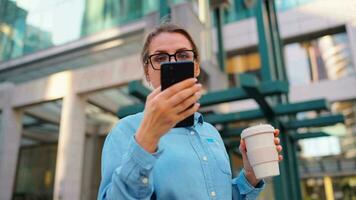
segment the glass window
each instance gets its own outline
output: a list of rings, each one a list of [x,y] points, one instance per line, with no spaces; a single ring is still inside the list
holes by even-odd
[[[306,3],[312,2],[314,0],[275,0],[275,4],[278,10],[280,11],[284,11],[298,6],[302,5]]]
[[[330,35],[326,35],[315,39],[288,44],[284,45],[284,55],[286,67],[286,71],[289,83],[293,86],[300,85],[306,85],[312,82],[316,82],[322,80],[333,80],[352,75],[355,73],[352,61],[351,51],[348,38],[346,32],[339,33]],[[229,76],[230,86],[236,86],[238,83],[236,75],[240,73],[251,73],[260,78],[260,72],[261,64],[259,54],[256,52],[249,52],[229,57],[227,60],[227,66],[226,71]]]
[[[333,80],[354,74],[351,52],[347,35],[344,32],[331,35],[327,35],[311,40],[288,44],[285,46],[284,50],[288,77],[291,85],[299,85],[322,80]]]
[[[2,136],[2,120],[3,122],[2,117],[2,110],[0,110],[0,136]],[[1,146],[1,141],[0,144]],[[0,154],[0,156],[1,156],[1,155]]]
[[[231,5],[226,9],[224,13],[225,17],[225,23],[229,23],[241,20],[254,16],[255,12],[253,8],[248,6],[248,4],[246,4],[242,1],[236,0],[232,1],[231,0]]]
[[[342,113],[345,118],[345,123],[341,123],[334,126],[325,127],[317,129],[314,128],[314,131],[323,131],[333,136],[328,137],[324,137],[299,141],[302,150],[299,162],[299,169],[302,180],[303,199],[326,199],[326,193],[333,193],[336,200],[337,199],[352,199],[355,195],[355,184],[353,184],[356,180],[354,173],[356,169],[355,163],[356,153],[356,100],[349,101],[335,102],[330,106],[333,113]],[[313,117],[318,114],[315,112],[309,112],[298,116],[299,117],[303,117],[308,116]],[[329,191],[325,191],[326,186],[331,186]]]
[[[320,58],[316,58],[321,61],[318,62],[318,72],[321,72],[320,68],[324,67],[323,71],[325,71],[325,75],[319,77],[319,80],[325,79],[329,79],[334,80],[351,74],[353,68],[352,65],[351,52],[348,39],[346,33],[341,33],[333,35],[327,35],[317,39],[313,44],[315,51],[319,50],[319,54]]]
[[[35,146],[31,140],[22,139],[22,144],[25,145],[20,148],[17,173],[15,183],[16,183],[13,196],[14,199],[52,199],[53,193],[55,171],[57,151],[57,144],[36,144]]]
[[[332,110],[335,112],[343,114],[345,118],[345,124],[344,122],[345,127],[343,135],[338,135],[340,136],[341,144],[341,150],[345,157],[349,158],[356,157],[356,100],[352,100],[354,101],[350,101],[336,102],[331,105]]]
[[[26,54],[57,45],[63,44],[100,31],[120,25],[129,23],[142,18],[144,14],[157,10],[159,1],[155,0],[105,0],[101,1],[93,0],[53,0],[49,1],[35,0],[2,0],[0,4],[0,62],[9,60]]]
[[[310,83],[311,76],[308,59],[308,56],[303,45],[303,44],[298,43],[294,43],[292,44],[286,45],[284,49],[285,59],[287,65],[287,69],[286,69],[289,82],[292,85],[301,85],[305,84]]]
[[[227,59],[227,68],[225,69],[229,76],[230,87],[231,86],[236,86],[238,83],[235,76],[241,73],[249,73],[254,75],[259,78],[260,78],[260,70],[261,66],[259,54],[257,52],[253,52],[251,53],[246,53],[233,56]]]
[[[232,0],[230,5],[225,11],[225,23],[229,23],[249,18],[255,15],[255,11],[253,6],[250,6],[253,1],[249,0]],[[275,0],[275,3],[277,11],[284,11],[304,4],[312,1],[314,0]]]

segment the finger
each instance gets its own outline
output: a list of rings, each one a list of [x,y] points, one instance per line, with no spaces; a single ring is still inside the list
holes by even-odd
[[[176,113],[180,113],[184,111],[194,104],[195,103],[200,99],[201,95],[200,93],[197,93],[193,95],[183,101],[174,108],[174,112]]]
[[[277,137],[279,136],[280,132],[280,130],[279,129],[275,129],[274,132],[274,136]]]
[[[277,137],[275,138],[274,139],[274,143],[277,145],[281,144],[280,143],[280,139]]]
[[[200,105],[199,103],[195,103],[191,108],[187,109],[184,111],[178,114],[178,118],[177,116],[178,120],[176,121],[180,121],[195,113],[199,109]]]
[[[243,160],[248,160],[247,155],[246,143],[245,143],[243,139],[242,140],[241,138],[240,143],[239,149],[242,156]]]
[[[246,145],[243,139],[241,139],[240,142],[240,147],[239,145],[240,151],[246,151]]]
[[[283,155],[279,155],[278,158],[279,161],[282,161],[283,159]]]
[[[283,148],[281,145],[278,145],[276,148],[278,152],[281,152]]]
[[[193,86],[197,81],[197,79],[195,78],[190,78],[183,81],[177,83],[161,92],[162,97],[167,98],[167,99],[181,91],[186,88]]]
[[[174,95],[168,100],[170,105],[175,106],[182,103],[184,101],[188,99],[186,98],[194,97],[194,94],[196,94],[200,99],[201,93],[200,91],[202,86],[201,84],[196,84],[191,87],[189,87],[181,91]],[[197,101],[193,102],[194,103]],[[190,105],[192,104],[187,104]]]

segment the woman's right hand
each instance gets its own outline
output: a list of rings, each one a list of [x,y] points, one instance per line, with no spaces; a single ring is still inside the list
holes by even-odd
[[[201,84],[197,84],[197,78],[191,78],[178,83],[162,91],[160,86],[149,94],[146,101],[145,109],[143,119],[135,137],[138,144],[142,146],[146,150],[151,153],[155,152],[160,138],[179,122],[189,116],[195,113],[199,108],[200,104],[196,103],[201,96]],[[193,104],[192,108],[188,108]]]

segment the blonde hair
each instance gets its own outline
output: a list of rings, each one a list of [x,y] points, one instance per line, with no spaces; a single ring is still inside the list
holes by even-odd
[[[200,60],[200,55],[199,53],[196,45],[188,31],[176,24],[169,22],[165,22],[156,27],[156,28],[147,35],[141,54],[141,60],[143,64],[144,70],[146,77],[147,77],[148,66],[149,48],[150,45],[152,40],[157,36],[162,33],[179,33],[186,37],[191,44],[194,52],[195,54],[195,58],[199,64]]]

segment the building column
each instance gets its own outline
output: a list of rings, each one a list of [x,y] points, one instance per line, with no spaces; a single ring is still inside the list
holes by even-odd
[[[349,42],[351,53],[352,59],[354,70],[355,72],[356,70],[356,19],[353,20],[346,24],[346,31],[348,36]]]
[[[100,126],[96,126],[98,127],[94,127],[94,132],[90,133],[86,136],[85,147],[84,159],[85,169],[83,169],[83,176],[84,174],[82,181],[83,186],[82,187],[83,194],[81,197],[82,200],[92,199],[96,199],[97,194],[96,192],[98,188],[95,183],[95,176],[99,175],[95,172],[96,168],[96,163],[100,157],[100,152],[98,148],[99,138],[99,134]]]
[[[60,126],[56,167],[54,189],[54,200],[80,200],[81,196],[83,167],[85,139],[85,113],[86,99],[74,93],[72,88],[68,88],[69,91],[63,99]]]
[[[188,30],[196,44],[201,53],[201,68],[209,75],[208,86],[210,90],[217,90],[225,88],[228,86],[228,81],[227,76],[217,65],[216,58],[213,51],[211,42],[213,38],[209,32],[210,24],[209,19],[206,19],[206,24],[202,23],[199,18],[198,14],[193,7],[192,3],[186,2],[182,3],[171,5],[171,11],[172,21],[177,24],[182,26]],[[204,9],[208,9],[209,5],[205,5],[208,7]],[[205,10],[205,12],[210,12],[209,10]],[[185,20],[189,18],[191,20]]]
[[[324,179],[324,186],[325,190],[326,200],[334,200],[334,194],[333,189],[332,178],[329,176],[325,176]]]
[[[11,107],[12,96],[13,86],[8,84],[5,89],[0,95],[1,103],[1,114],[0,137],[0,200],[11,200],[14,189],[14,186],[16,175],[18,156],[20,146],[22,127],[22,112]]]

